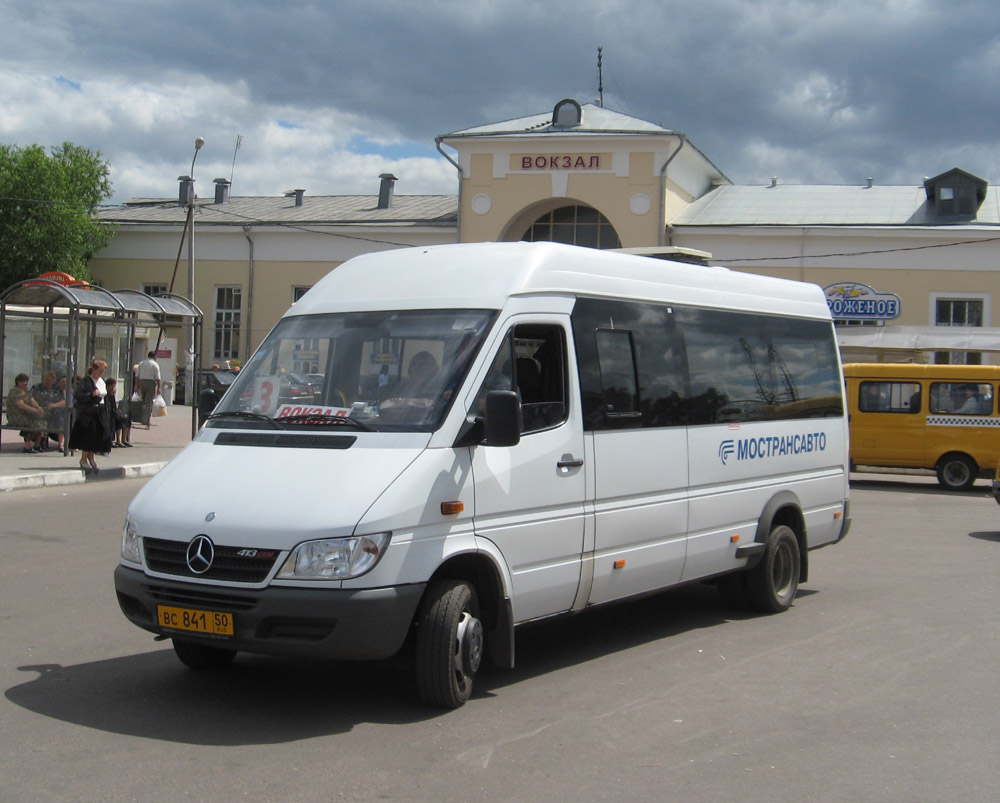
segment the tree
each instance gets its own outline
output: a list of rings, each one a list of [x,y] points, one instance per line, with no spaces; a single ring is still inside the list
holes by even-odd
[[[98,152],[66,142],[47,153],[43,147],[36,145],[20,148],[16,146],[0,145],[0,291],[21,280],[35,277],[46,271],[63,271],[79,279],[89,280],[88,259],[107,245],[113,236],[113,229],[93,216],[97,206],[111,195],[110,168]]]

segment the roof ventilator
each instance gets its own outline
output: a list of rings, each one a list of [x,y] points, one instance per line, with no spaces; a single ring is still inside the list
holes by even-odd
[[[391,207],[394,193],[394,184],[398,179],[393,173],[384,173],[379,176],[381,180],[379,194],[378,204],[377,209],[387,209]]]

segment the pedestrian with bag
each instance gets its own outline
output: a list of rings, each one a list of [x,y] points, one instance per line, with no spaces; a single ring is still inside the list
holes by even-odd
[[[137,372],[139,389],[141,400],[144,404],[152,405],[154,400],[161,392],[161,377],[159,364],[155,361],[155,351],[149,351],[146,359],[138,364]]]
[[[87,375],[81,378],[74,391],[74,410],[77,415],[70,434],[70,449],[81,451],[80,467],[87,476],[91,473],[98,474],[99,470],[95,460],[96,453],[109,454],[111,447],[111,434],[108,427],[105,400],[107,389],[102,377],[107,368],[107,362],[95,359],[87,369]]]

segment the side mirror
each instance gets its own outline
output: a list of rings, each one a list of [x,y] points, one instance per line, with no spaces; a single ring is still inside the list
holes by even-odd
[[[487,392],[485,406],[485,441],[487,446],[495,446],[502,447],[513,446],[519,443],[522,424],[522,411],[517,392],[508,390],[494,390]]]

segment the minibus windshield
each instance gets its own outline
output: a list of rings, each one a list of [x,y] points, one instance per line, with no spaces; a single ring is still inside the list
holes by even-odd
[[[497,312],[486,310],[409,310],[291,316],[282,319],[246,364],[213,413],[208,426],[305,428],[342,427],[368,431],[432,431],[440,426]]]

